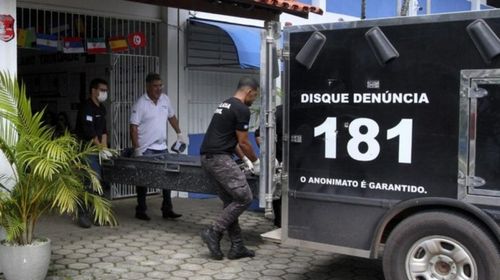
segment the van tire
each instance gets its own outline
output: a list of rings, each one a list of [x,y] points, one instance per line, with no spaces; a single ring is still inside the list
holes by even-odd
[[[429,211],[413,215],[400,222],[394,229],[388,239],[384,250],[383,263],[384,276],[386,280],[404,280],[459,279],[482,280],[498,279],[500,272],[500,258],[497,244],[479,223],[461,214],[444,211]]]

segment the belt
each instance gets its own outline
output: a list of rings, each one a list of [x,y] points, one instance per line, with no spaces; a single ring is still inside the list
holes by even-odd
[[[222,153],[206,153],[201,155],[205,156],[206,159],[210,159],[214,157],[214,156],[221,155],[228,155],[230,154]]]

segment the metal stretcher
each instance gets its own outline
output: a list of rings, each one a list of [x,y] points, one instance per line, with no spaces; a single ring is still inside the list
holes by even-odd
[[[126,184],[154,188],[169,189],[178,191],[211,194],[216,194],[217,188],[216,183],[212,181],[201,167],[201,163],[200,156],[196,156],[180,154],[157,154],[157,155],[137,157],[132,158],[128,157],[118,157],[102,162],[103,176],[104,181],[111,183]],[[255,198],[259,194],[258,178],[245,171],[247,179]]]

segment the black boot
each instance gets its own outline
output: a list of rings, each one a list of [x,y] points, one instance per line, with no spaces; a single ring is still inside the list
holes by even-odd
[[[229,236],[231,241],[231,246],[227,256],[230,260],[237,259],[248,257],[254,257],[256,253],[252,250],[250,250],[244,246],[240,228],[237,222],[233,223],[228,229]]]
[[[174,210],[167,211],[163,211],[162,209],[162,217],[165,219],[169,219],[167,218],[174,219],[178,218],[182,216],[182,214],[179,214],[173,211]]]
[[[169,190],[163,190],[163,200],[161,209],[162,213],[162,217],[165,219],[169,218],[174,219],[181,217],[183,215],[174,212],[171,197],[171,191]]]
[[[227,257],[232,260],[237,259],[249,257],[253,257],[255,256],[255,252],[245,247],[242,241],[243,240],[239,240],[241,241],[235,242],[232,241],[230,250],[229,251]]]
[[[210,227],[203,230],[202,229],[201,236],[202,240],[205,242],[211,254],[211,257],[216,260],[222,260],[223,258],[223,254],[220,248],[220,241],[222,238],[222,233],[214,230],[212,227]]]
[[[82,228],[90,228],[92,224],[88,210],[85,209],[81,207],[78,210],[77,224]]]
[[[135,218],[146,221],[148,221],[152,219],[144,212],[137,212],[136,210]]]

